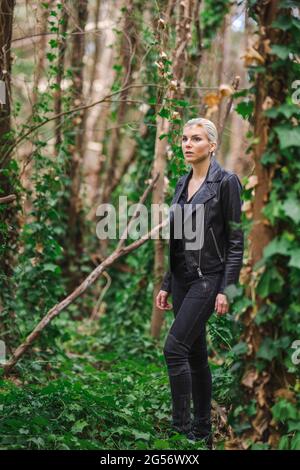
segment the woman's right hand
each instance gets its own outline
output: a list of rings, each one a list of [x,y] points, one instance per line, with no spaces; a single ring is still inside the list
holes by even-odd
[[[158,309],[163,310],[170,310],[174,307],[166,301],[169,295],[169,292],[162,290],[160,290],[156,298],[156,305]]]

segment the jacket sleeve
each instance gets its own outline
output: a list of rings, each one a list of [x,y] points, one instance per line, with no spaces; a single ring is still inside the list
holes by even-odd
[[[242,185],[237,175],[231,174],[223,183],[223,187],[221,187],[222,195],[221,194],[223,213],[225,222],[226,242],[226,251],[225,268],[219,291],[219,293],[223,293],[226,287],[231,284],[237,284],[239,280],[239,276],[243,261],[244,241],[244,236],[242,228],[233,225],[241,223],[241,213],[242,201],[241,197],[242,189]]]
[[[171,291],[171,275],[170,271],[167,271],[164,275],[161,287],[161,291],[162,290],[166,291],[170,293]]]

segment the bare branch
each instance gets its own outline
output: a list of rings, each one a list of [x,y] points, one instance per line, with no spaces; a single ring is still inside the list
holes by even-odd
[[[16,199],[16,195],[12,194],[11,195],[3,196],[5,197],[0,197],[0,204],[3,204],[10,203]]]
[[[150,231],[139,239],[127,246],[124,246],[124,239],[120,241],[116,249],[92,271],[82,283],[68,296],[49,310],[47,314],[42,319],[21,345],[17,348],[10,359],[3,366],[5,376],[8,375],[11,370],[39,336],[44,329],[60,312],[66,308],[85,292],[89,286],[93,284],[105,270],[121,257],[133,251],[150,239],[163,227],[168,223],[169,219],[167,218],[162,222]],[[153,187],[159,176],[157,173],[140,199],[139,205],[146,198],[149,192]],[[125,233],[135,217],[137,211],[135,211],[127,226]]]

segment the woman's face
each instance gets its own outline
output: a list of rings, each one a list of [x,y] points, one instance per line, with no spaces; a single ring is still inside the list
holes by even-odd
[[[182,137],[182,149],[185,159],[186,163],[196,163],[204,160],[209,157],[210,152],[215,151],[216,144],[209,141],[207,135],[206,130],[202,126],[196,125],[184,127]]]

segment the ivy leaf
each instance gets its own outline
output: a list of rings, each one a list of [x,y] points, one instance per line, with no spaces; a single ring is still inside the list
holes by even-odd
[[[291,51],[290,47],[282,45],[272,45],[271,48],[272,53],[277,55],[280,59],[285,60],[289,55]]]
[[[72,426],[71,431],[71,432],[75,434],[80,433],[81,433],[83,429],[87,426],[88,426],[88,423],[84,420],[79,420]]]
[[[261,163],[264,165],[275,163],[277,160],[277,154],[274,152],[270,151],[266,151],[266,152],[262,154],[261,159]]]
[[[52,272],[59,273],[61,272],[61,268],[59,266],[52,263],[47,263],[43,266],[43,270],[46,271]]]
[[[300,269],[300,249],[296,249],[291,252],[291,256],[290,260],[288,264],[288,266]]]
[[[299,127],[291,128],[287,126],[276,126],[278,127],[274,127],[274,129],[277,134],[279,138],[281,150],[292,146],[300,146],[300,131]]]
[[[253,101],[244,101],[239,103],[235,106],[235,110],[241,117],[242,115],[243,119],[249,119],[253,113],[253,105],[254,107]]]
[[[49,44],[51,47],[52,48],[56,48],[58,47],[58,43],[57,40],[53,39],[52,38],[49,42]]]
[[[291,17],[287,15],[282,15],[282,16],[273,21],[271,26],[274,28],[276,28],[281,29],[285,31],[291,28],[292,26],[292,24]]]
[[[291,443],[291,450],[300,450],[300,432],[297,432],[295,436],[292,438]]]
[[[50,62],[53,62],[56,57],[56,55],[51,53],[47,53],[46,56]]]
[[[271,267],[263,273],[258,284],[257,288],[257,292],[259,296],[263,298],[267,298],[271,293],[279,292],[284,284],[284,280],[275,267]]]
[[[135,439],[142,439],[148,441],[150,438],[150,434],[148,433],[144,433],[140,431],[133,429],[132,432],[135,437]]]
[[[164,118],[167,118],[167,120],[170,116],[170,111],[168,109],[164,108],[162,108],[160,112],[159,111],[158,115]]]
[[[297,224],[300,222],[300,208],[299,203],[296,197],[294,196],[295,197],[290,197],[282,204],[282,208],[283,208],[285,214],[288,216]]]
[[[241,342],[239,343],[238,343],[232,348],[232,352],[236,355],[242,355],[246,354],[248,350],[248,346],[246,342]]]
[[[272,413],[274,417],[277,421],[284,421],[288,419],[292,419],[296,420],[297,418],[297,410],[295,406],[290,402],[285,399],[280,399],[271,409]]]
[[[279,254],[289,256],[290,254],[289,250],[290,246],[289,242],[285,239],[274,238],[264,249],[263,251],[263,255],[264,259],[267,259],[271,257],[276,254]]]
[[[288,120],[292,115],[299,115],[300,113],[300,107],[295,104],[291,104],[285,103],[285,104],[275,107],[273,107],[263,112],[268,117],[272,118],[276,118],[279,114],[283,114]]]
[[[277,355],[277,348],[275,343],[273,339],[271,338],[266,338],[262,343],[256,355],[259,359],[260,358],[270,361]]]

